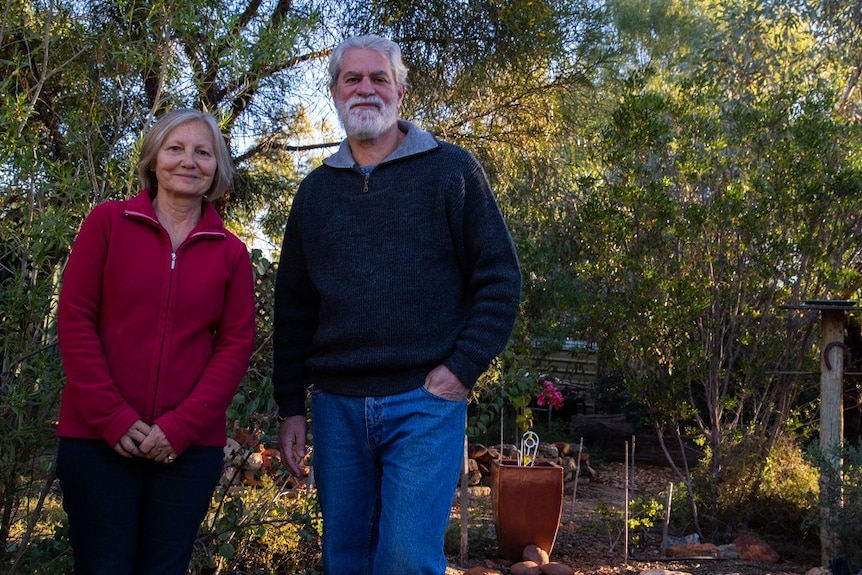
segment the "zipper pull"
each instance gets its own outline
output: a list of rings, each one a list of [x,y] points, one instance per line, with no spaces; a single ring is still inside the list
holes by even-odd
[[[363,193],[367,193],[368,191],[369,185],[369,181],[370,173],[366,173],[365,176],[364,184],[363,189]]]
[[[170,269],[173,270],[175,269],[176,257],[176,252],[172,252],[171,255],[171,262]]]

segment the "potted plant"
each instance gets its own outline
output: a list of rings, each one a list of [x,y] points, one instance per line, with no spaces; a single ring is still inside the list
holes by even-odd
[[[551,554],[561,519],[564,496],[564,469],[552,462],[537,460],[535,456],[539,441],[535,433],[528,431],[522,441],[519,459],[501,459],[493,463],[491,478],[492,510],[498,541],[503,557],[514,562],[522,560],[524,547],[533,544]],[[538,401],[540,405],[547,404],[552,408],[561,406],[563,398],[552,382],[546,380],[539,394]]]

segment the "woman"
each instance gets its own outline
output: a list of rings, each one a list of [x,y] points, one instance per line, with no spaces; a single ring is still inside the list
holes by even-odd
[[[138,169],[142,192],[131,200],[107,202],[96,207],[84,222],[74,244],[64,276],[58,311],[59,346],[67,379],[60,407],[58,469],[73,550],[74,574],[187,574],[193,543],[221,473],[226,433],[226,411],[248,366],[254,339],[254,298],[252,270],[246,246],[225,228],[211,201],[222,197],[231,184],[233,165],[215,118],[194,110],[176,110],[165,114],[144,137]]]

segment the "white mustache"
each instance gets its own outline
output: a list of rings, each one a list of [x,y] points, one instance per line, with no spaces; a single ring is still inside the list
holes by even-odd
[[[351,109],[359,105],[366,105],[370,104],[376,106],[377,108],[381,108],[385,105],[381,98],[374,96],[376,97],[369,97],[365,98],[361,97],[355,97],[348,100],[347,105],[348,109]]]

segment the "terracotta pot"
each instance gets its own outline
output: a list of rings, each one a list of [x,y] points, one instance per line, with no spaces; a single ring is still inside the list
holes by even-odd
[[[509,561],[521,561],[524,548],[532,543],[551,554],[560,523],[564,494],[564,481],[563,468],[550,462],[536,461],[533,466],[520,466],[514,460],[493,461],[491,482],[492,508],[498,541],[502,555]]]

